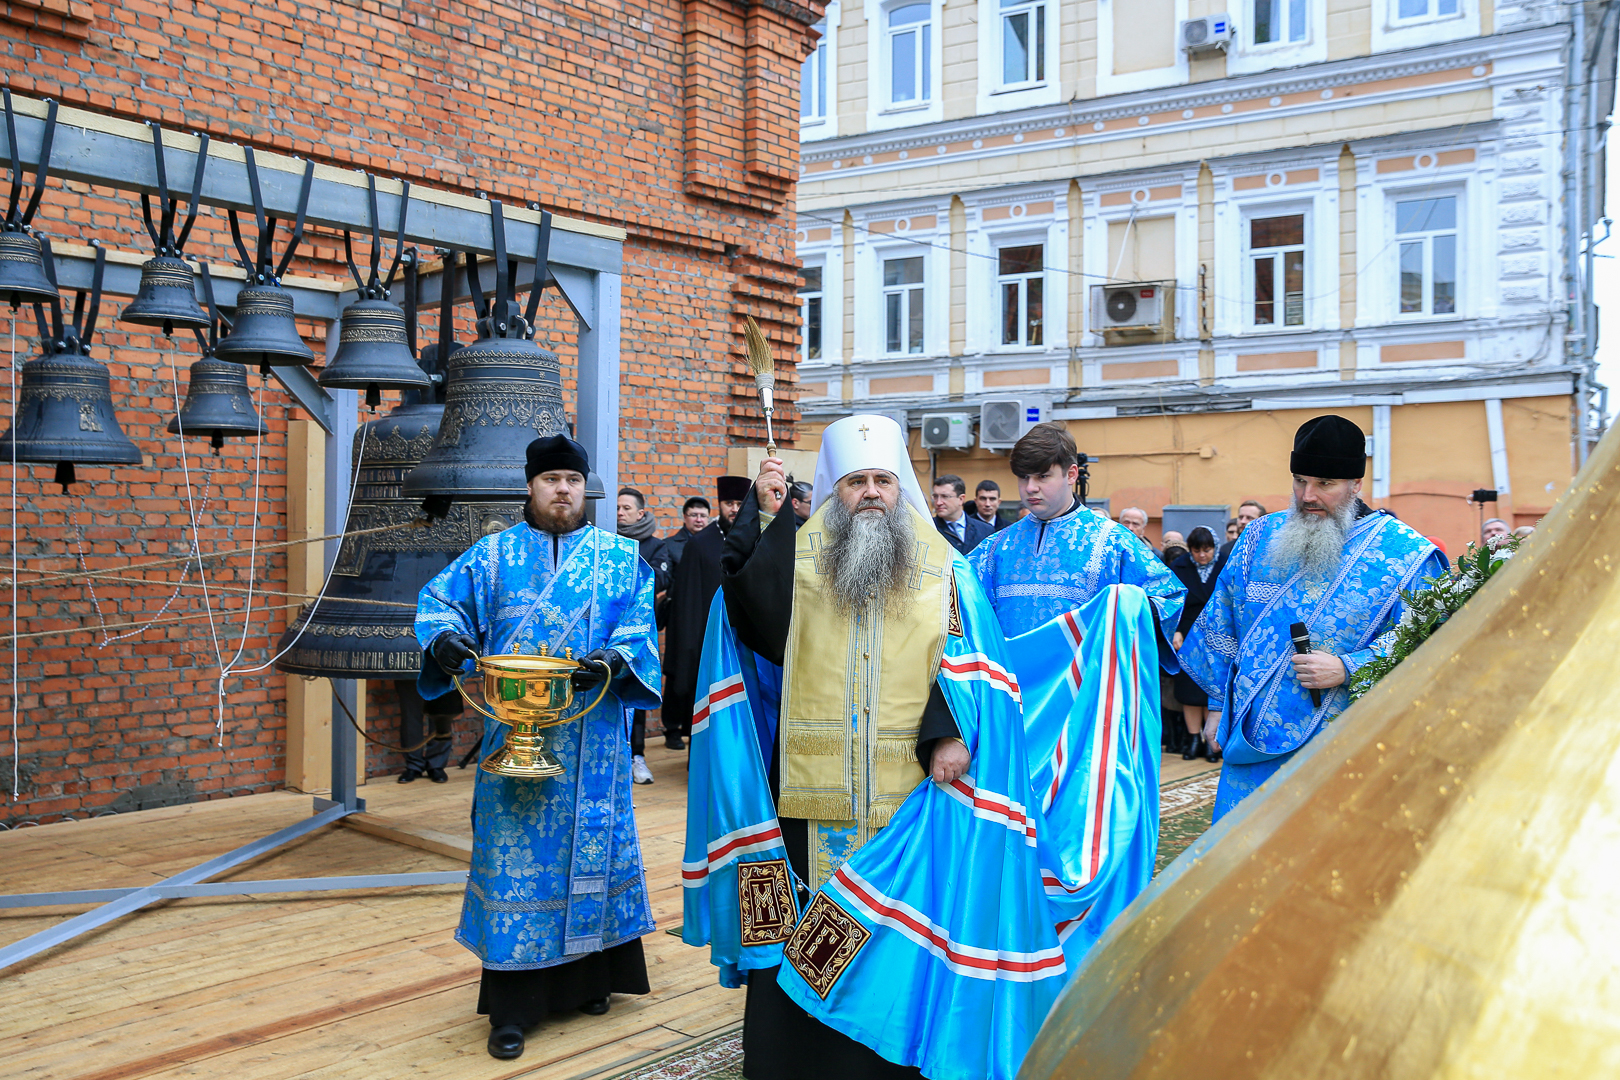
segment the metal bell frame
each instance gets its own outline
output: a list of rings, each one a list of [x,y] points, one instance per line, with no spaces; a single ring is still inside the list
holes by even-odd
[[[307,366],[314,363],[314,354],[297,332],[291,295],[279,285],[302,239],[315,166],[313,160],[306,163],[296,215],[287,247],[279,263],[275,263],[273,249],[277,219],[266,217],[254,154],[250,147],[244,147],[247,177],[258,231],[255,254],[250,256],[242,236],[236,209],[228,209],[229,224],[242,268],[248,272],[248,285],[239,291],[230,333],[219,342],[214,351],[219,359],[259,367],[264,374],[273,366]]]
[[[37,210],[48,180],[49,164],[58,108],[57,101],[46,99],[47,112],[34,190],[24,209],[18,210],[23,184],[22,166],[17,141],[15,115],[9,89],[2,89],[12,178],[11,191],[5,219],[0,225],[0,297],[7,298],[13,311],[22,303],[48,303],[60,299],[53,276],[45,269],[40,241],[32,232],[29,224]]]
[[[226,437],[256,438],[266,433],[253,402],[244,366],[214,358],[221,325],[230,326],[217,309],[208,264],[201,265],[203,291],[210,319],[208,332],[193,328],[203,355],[190,366],[186,396],[178,414],[168,424],[167,431],[184,437],[208,437],[215,454],[219,453]]]
[[[381,402],[381,389],[430,390],[432,383],[418,365],[414,345],[414,335],[407,333],[407,312],[388,298],[402,261],[413,267],[418,259],[415,250],[404,250],[403,239],[409,207],[410,182],[403,182],[393,258],[386,277],[379,274],[383,244],[380,230],[375,177],[367,175],[372,242],[368,278],[363,278],[353,256],[351,232],[344,230],[345,260],[358,289],[359,300],[345,308],[340,316],[339,347],[317,380],[322,387],[363,389],[367,406],[374,411]],[[408,290],[415,288],[412,274]],[[406,301],[414,307],[414,295]]]
[[[55,463],[55,480],[64,490],[77,481],[75,464],[117,465],[143,463],[142,451],[122,432],[113,405],[108,367],[88,357],[98,315],[107,252],[97,240],[90,241],[96,252],[90,295],[77,290],[72,320],[64,321],[59,294],[51,299],[52,321],[47,325],[42,303],[34,304],[44,354],[23,364],[12,428],[0,437],[0,460],[10,459],[20,463]],[[43,265],[50,283],[55,284],[54,264],[49,241],[42,238]]]
[[[207,134],[201,134],[186,220],[177,235],[174,230],[179,198],[170,196],[161,128],[155,123],[148,123],[152,133],[160,209],[159,223],[154,223],[149,194],[142,192],[141,200],[144,222],[154,245],[155,257],[143,264],[138,294],[119,316],[121,321],[160,328],[165,335],[172,335],[175,327],[210,328],[214,320],[197,302],[195,291],[195,275],[181,253],[196,221],[210,138]]]
[[[548,267],[552,215],[542,210],[535,259],[535,281],[524,309],[513,299],[513,266],[508,257],[502,203],[490,201],[495,276],[493,301],[486,296],[479,281],[476,256],[467,256],[467,283],[478,317],[478,339],[448,357],[445,417],[433,448],[405,480],[405,493],[422,498],[422,509],[433,519],[448,514],[453,500],[521,498],[526,495],[525,466],[528,439],[519,435],[524,429],[538,436],[566,430],[558,356],[532,343],[542,292],[552,282]],[[489,387],[497,383],[504,389],[499,409],[489,409]]]

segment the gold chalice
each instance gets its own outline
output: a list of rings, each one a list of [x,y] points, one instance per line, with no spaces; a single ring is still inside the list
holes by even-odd
[[[605,697],[610,686],[606,678],[596,699],[582,711],[565,716],[574,699],[571,676],[585,666],[573,659],[569,648],[562,657],[550,656],[542,643],[540,655],[497,655],[475,658],[474,663],[483,676],[483,695],[490,708],[483,707],[468,694],[458,673],[453,680],[467,703],[487,718],[510,725],[504,745],[482,762],[480,768],[493,774],[542,780],[565,773],[563,766],[545,746],[543,729],[574,720],[595,708]]]

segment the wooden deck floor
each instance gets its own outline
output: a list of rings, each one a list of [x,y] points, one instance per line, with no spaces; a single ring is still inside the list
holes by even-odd
[[[681,921],[679,866],[684,833],[685,757],[651,741],[647,753],[658,782],[634,791],[657,931],[644,940],[652,990],[646,997],[617,998],[607,1017],[560,1016],[530,1033],[525,1055],[515,1062],[498,1062],[484,1052],[488,1023],[475,1013],[480,966],[451,936],[460,908],[460,886],[175,900],[159,903],[0,973],[0,1073],[9,1078],[99,1080],[194,1077],[269,1080],[430,1076],[458,1080],[541,1076],[554,1080],[607,1076],[710,1034],[741,1019],[744,994],[718,988],[706,954],[661,931]],[[0,833],[1,892],[147,885],[311,815],[309,795],[274,793]],[[458,869],[464,861],[333,825],[216,879],[237,880]],[[452,771],[450,784],[371,782],[362,791],[370,812],[418,828],[466,838],[473,771]],[[0,943],[10,943],[87,908],[0,910]],[[1213,768],[1177,757],[1164,759],[1165,783]]]

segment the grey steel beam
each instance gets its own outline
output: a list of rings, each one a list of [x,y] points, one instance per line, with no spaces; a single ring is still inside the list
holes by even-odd
[[[149,138],[72,124],[73,109],[65,109],[55,132],[50,168],[52,178],[69,179],[134,192],[157,192],[155,155]],[[427,247],[438,246],[493,256],[491,217],[485,208],[456,205],[463,200],[433,201],[412,198],[405,234],[406,243]],[[370,212],[366,185],[335,178],[330,170],[316,171],[305,220],[310,225],[369,233]],[[212,145],[200,198],[203,203],[252,215],[252,206],[245,165],[236,147],[215,140]],[[623,263],[621,242],[554,227],[549,253],[552,263],[618,274]],[[261,191],[266,213],[288,222],[295,216],[302,180],[302,164],[276,154],[258,154]],[[35,169],[43,134],[43,118],[18,112],[16,120],[20,157],[26,169]],[[509,216],[506,221],[508,251],[520,258],[535,251],[538,225]],[[195,167],[195,152],[165,143],[165,160],[169,177],[192,177]],[[400,195],[378,191],[378,212],[383,232],[391,238],[399,215]]]
[[[598,317],[594,328],[581,321],[578,343],[576,438],[588,449],[591,464],[602,481],[608,497],[597,502],[595,524],[605,531],[616,532],[620,395],[620,304],[621,280],[618,274],[599,273],[586,294]]]
[[[157,900],[200,897],[265,895],[280,893],[353,890],[466,883],[468,870],[285,879],[252,880],[182,885],[161,884],[143,887],[154,893]],[[0,895],[0,909],[106,903],[122,899],[142,889],[122,888]]]
[[[350,811],[339,805],[184,871],[152,886],[137,889],[118,899],[60,923],[0,949],[0,969],[16,963],[140,909],[163,898],[155,891],[158,887],[195,884],[262,855],[346,816]]]

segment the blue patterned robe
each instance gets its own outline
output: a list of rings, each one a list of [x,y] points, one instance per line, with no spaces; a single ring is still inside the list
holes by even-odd
[[[1331,580],[1305,574],[1299,567],[1275,567],[1267,552],[1289,515],[1286,510],[1255,520],[1243,531],[1219,577],[1212,596],[1184,642],[1180,658],[1185,669],[1209,695],[1209,710],[1223,713],[1217,738],[1225,758],[1214,813],[1216,820],[1243,800],[1350,703],[1347,684],[1322,693],[1322,705],[1316,708],[1293,672],[1290,625],[1302,621],[1310,632],[1313,649],[1340,656],[1349,676],[1375,656],[1386,655],[1388,640],[1405,611],[1400,594],[1446,572],[1448,561],[1427,539],[1388,514],[1372,512],[1354,521],[1338,568]]]
[[[636,542],[587,526],[556,539],[523,523],[477,542],[421,590],[414,633],[425,648],[445,631],[467,632],[478,640],[480,655],[538,653],[542,641],[555,656],[570,646],[576,658],[604,646],[621,652],[628,669],[600,705],[580,719],[547,729],[546,742],[567,772],[548,781],[506,777],[478,771],[474,797],[474,840],[469,881],[456,938],[492,969],[527,970],[554,966],[652,932],[652,919],[632,805],[626,709],[658,707],[661,675],[653,613],[653,572],[640,557]],[[419,685],[425,699],[451,692],[454,685],[431,658],[424,657]],[[508,726],[487,720],[480,755],[489,755],[504,742]]]
[[[1114,584],[1135,584],[1147,594],[1166,645],[1163,658],[1174,673],[1173,657],[1167,646],[1176,631],[1187,590],[1151,548],[1123,526],[1080,505],[1066,514],[1043,522],[1031,514],[987,538],[967,557],[993,606],[1007,638],[1019,636],[1085,604]]]

